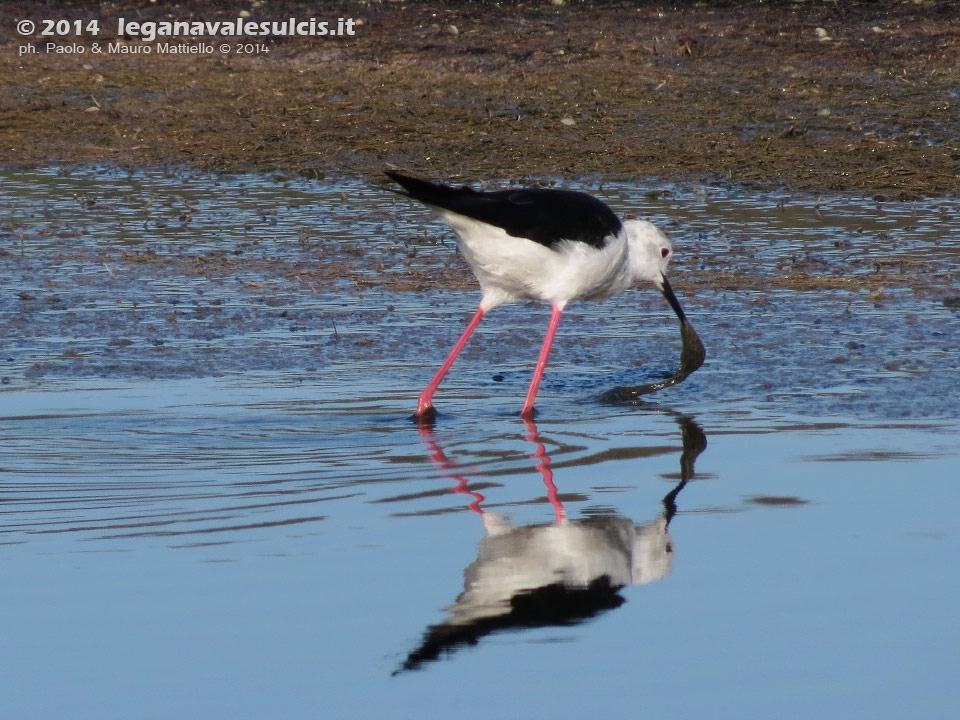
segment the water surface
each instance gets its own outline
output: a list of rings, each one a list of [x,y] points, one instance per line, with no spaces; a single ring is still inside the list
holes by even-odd
[[[409,421],[417,394],[476,302],[476,291],[427,283],[421,290],[390,284],[436,267],[456,278],[458,257],[442,227],[377,188],[252,177],[89,172],[6,172],[2,184],[4,385],[0,385],[0,555],[4,568],[0,605],[8,619],[0,662],[6,712],[12,717],[238,717],[609,716],[694,717],[953,717],[958,638],[953,608],[958,589],[958,369],[954,263],[956,201],[907,204],[751,195],[735,188],[665,188],[652,196],[621,187],[602,190],[613,206],[668,225],[679,253],[674,283],[708,350],[707,364],[682,384],[634,405],[605,405],[597,399],[608,387],[660,378],[674,369],[679,346],[675,319],[656,293],[633,293],[603,305],[573,306],[564,320],[532,427],[517,417],[547,313],[526,304],[492,313],[436,398],[440,416],[431,432]],[[792,263],[820,258],[824,277],[893,258],[923,262],[930,279],[880,263],[872,272],[891,273],[889,285],[797,291],[780,284]],[[699,272],[740,266],[753,280],[749,287],[710,286]],[[344,263],[339,279],[307,274],[309,264]]]

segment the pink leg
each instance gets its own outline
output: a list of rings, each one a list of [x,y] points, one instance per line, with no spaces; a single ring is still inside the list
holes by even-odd
[[[532,417],[534,403],[544,371],[548,361],[552,345],[563,311],[562,307],[554,306],[549,323],[538,358],[533,377],[531,381],[521,413],[523,418]]]
[[[485,314],[483,308],[478,308],[465,330],[433,378],[419,397],[416,415],[419,419],[431,416],[432,410],[432,397],[442,381],[467,343],[471,335]]]

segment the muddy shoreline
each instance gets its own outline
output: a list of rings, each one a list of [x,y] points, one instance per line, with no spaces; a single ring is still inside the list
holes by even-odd
[[[0,9],[0,166],[190,166],[212,171],[284,171],[318,178],[331,175],[378,179],[386,162],[440,178],[581,178],[699,182],[723,181],[817,193],[850,192],[900,199],[960,192],[960,93],[960,10],[950,1],[846,3],[717,3],[633,4],[329,3],[319,12],[314,2],[180,3],[174,11],[146,2],[65,2],[56,8],[13,2]],[[254,21],[291,17],[356,18],[355,36],[267,40],[267,52],[174,54],[92,53],[93,40],[134,49],[144,45],[137,37],[113,37],[118,16],[142,21],[234,19],[241,9]],[[59,17],[101,21],[100,37],[81,39],[85,54],[50,51],[45,37],[16,35],[15,20]],[[57,39],[57,46],[77,44],[75,36]]]
[[[377,189],[387,162],[435,178],[570,184],[602,195],[618,212],[655,212],[679,249],[671,280],[715,357],[742,310],[792,319],[793,306],[807,302],[811,327],[826,316],[820,364],[845,372],[869,356],[884,372],[913,373],[941,367],[956,326],[957,266],[950,228],[957,228],[960,191],[960,21],[950,2],[881,2],[864,3],[726,3],[628,6],[617,4],[348,3],[325,5],[324,16],[362,19],[353,38],[276,39],[262,55],[99,53],[18,52],[30,42],[14,34],[18,17],[100,19],[105,29],[123,15],[140,21],[233,19],[236,5],[185,2],[172,12],[150,3],[64,3],[56,10],[11,2],[0,9],[0,197],[0,262],[10,290],[0,300],[5,386],[76,376],[176,376],[365,362],[384,356],[414,361],[449,348],[455,323],[444,322],[443,294],[477,287],[449,232],[424,209]],[[252,20],[317,15],[307,3],[250,4]],[[865,321],[887,324],[882,349],[859,337]],[[538,328],[490,343],[489,352],[538,337]],[[744,196],[757,196],[761,209],[743,216]],[[924,362],[905,343],[917,341],[931,354]],[[663,301],[640,299],[645,311],[660,313]],[[666,323],[663,342],[676,342],[676,329]],[[624,385],[661,379],[655,376],[617,380]],[[734,343],[755,343],[748,326]],[[674,353],[656,367],[676,368]],[[131,48],[144,43],[103,37]],[[804,234],[824,225],[831,233]]]
[[[339,365],[426,375],[425,360],[448,352],[480,294],[451,232],[425,210],[361,181],[318,182],[253,174],[228,175],[200,172],[66,170],[0,170],[0,269],[8,279],[0,301],[0,391],[89,378],[160,378],[271,373],[291,382],[311,381]],[[638,200],[630,184],[607,183],[602,194],[618,210],[656,218],[679,247],[670,280],[708,352],[708,365],[679,386],[680,397],[709,374],[726,379],[708,384],[721,395],[768,394],[774,388],[794,388],[809,411],[810,367],[824,389],[881,380],[900,389],[871,393],[879,412],[896,414],[911,381],[923,382],[931,402],[910,412],[935,416],[955,393],[959,255],[949,229],[958,227],[960,207],[955,199],[880,203],[835,197],[814,208],[813,196],[714,188],[693,191],[663,187],[657,197]],[[586,393],[659,382],[675,371],[680,350],[675,317],[658,292],[644,287],[603,303],[574,303],[564,317],[564,342],[556,350],[554,380]],[[502,382],[521,397],[544,329],[544,308],[522,303],[504,309],[481,329],[466,351],[464,366],[482,374],[470,386]],[[847,391],[817,401],[848,403]]]

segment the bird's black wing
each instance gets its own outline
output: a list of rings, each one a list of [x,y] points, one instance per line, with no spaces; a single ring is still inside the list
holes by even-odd
[[[600,200],[582,192],[548,189],[522,189],[482,192],[466,187],[457,188],[414,178],[392,171],[385,171],[388,176],[402,186],[409,196],[426,204],[501,228],[511,236],[526,238],[550,248],[563,240],[579,241],[599,249],[604,247],[609,238],[621,231],[621,223],[612,210]]]

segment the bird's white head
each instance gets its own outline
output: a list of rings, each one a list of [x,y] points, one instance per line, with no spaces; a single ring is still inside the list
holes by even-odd
[[[670,241],[662,231],[650,222],[639,220],[627,220],[622,223],[626,235],[628,259],[631,274],[635,283],[651,282],[662,291],[664,285],[666,269],[673,255],[673,249]]]

